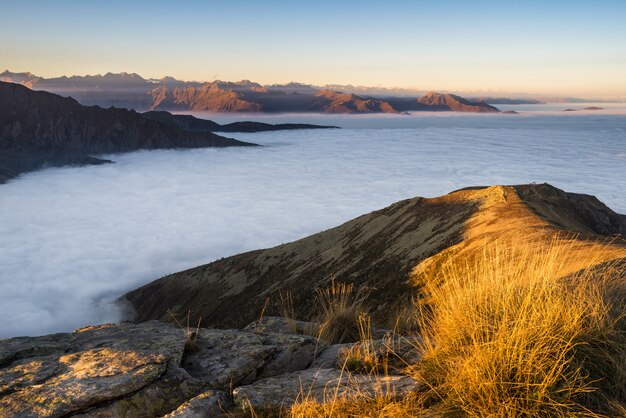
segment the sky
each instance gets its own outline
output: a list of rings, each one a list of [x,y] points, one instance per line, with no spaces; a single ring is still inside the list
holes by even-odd
[[[452,1],[349,1],[275,1],[153,1],[32,0],[27,2],[2,0],[0,19],[0,70],[27,71],[46,77],[69,75],[103,74],[107,72],[135,72],[145,77],[159,78],[168,75],[181,79],[201,81],[249,79],[266,84],[296,81],[319,85],[341,84],[473,92],[516,92],[593,97],[626,97],[626,1]]]

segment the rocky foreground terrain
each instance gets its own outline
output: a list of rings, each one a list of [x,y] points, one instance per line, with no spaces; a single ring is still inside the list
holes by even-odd
[[[183,329],[168,323],[153,321],[137,324],[103,325],[78,330],[74,332],[33,338],[16,338],[0,341],[0,417],[50,417],[73,416],[98,417],[215,417],[227,411],[241,412],[287,406],[302,396],[303,387],[310,397],[322,400],[336,387],[347,396],[351,390],[347,382],[357,380],[362,391],[392,390],[399,394],[417,390],[417,382],[407,376],[393,374],[384,378],[385,385],[371,377],[341,372],[341,352],[348,344],[328,345],[313,337],[292,332],[289,322],[281,318],[266,317],[242,329],[199,329],[190,344]],[[407,341],[403,345],[407,351],[411,344]]]
[[[232,112],[254,113],[259,112],[375,113],[393,113],[414,111],[498,112],[498,109],[481,100],[469,100],[455,95],[432,92],[420,97],[373,97],[366,94],[360,95],[350,92],[295,83],[265,86],[248,80],[236,82],[215,81],[211,82],[187,82],[168,77],[156,80],[147,80],[136,74],[122,73],[118,74],[108,73],[104,75],[62,77],[46,79],[29,73],[13,73],[8,71],[0,72],[0,81],[17,83],[36,90],[43,90],[74,98],[84,105],[116,106],[143,111],[150,110]]]
[[[436,281],[446,276],[445,263],[460,266],[482,253],[487,243],[531,244],[548,254],[555,237],[567,243],[567,262],[559,266],[558,274],[567,277],[575,272],[611,264],[623,286],[626,256],[626,217],[615,213],[592,196],[568,193],[546,184],[468,188],[433,199],[413,198],[363,216],[338,227],[289,244],[236,256],[162,278],[125,296],[137,311],[136,323],[109,324],[40,337],[20,337],[0,341],[0,417],[161,417],[264,416],[277,416],[278,411],[302,400],[324,402],[341,399],[407,399],[428,389],[411,368],[423,361],[425,348],[432,363],[433,350],[420,344],[422,331],[399,332],[398,321],[417,314],[409,309],[412,298],[420,295],[424,273]],[[337,344],[324,336],[315,295],[331,284],[331,276],[366,290],[359,303],[373,316],[370,331]],[[619,344],[605,343],[621,336],[610,331],[618,322],[611,322],[601,334],[591,329],[593,343],[585,344],[585,360],[597,349],[614,357],[618,363],[595,371],[603,379],[623,363]],[[292,296],[288,317],[274,316],[281,308],[275,301],[287,294]],[[385,372],[364,368],[364,358],[375,363],[385,357]],[[179,325],[185,314],[192,325],[201,316],[203,327]],[[542,411],[554,405],[544,401],[528,410]],[[558,406],[567,411],[584,411],[574,403]],[[456,407],[470,409],[485,398],[482,394],[476,402]],[[551,303],[543,305],[537,300],[537,307],[551,312]],[[610,386],[607,393],[621,393],[619,387]],[[465,325],[455,321],[452,331]],[[559,341],[549,339],[547,349]],[[559,321],[554,333],[564,327]],[[600,410],[609,403],[603,399]],[[477,336],[487,331],[479,328]]]

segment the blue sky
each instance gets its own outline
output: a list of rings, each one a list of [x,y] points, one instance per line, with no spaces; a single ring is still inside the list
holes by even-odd
[[[264,83],[299,81],[318,84],[330,83],[461,91],[493,91],[626,97],[626,1],[313,1],[309,2],[265,1],[15,1],[3,0],[0,18],[0,69],[31,72],[45,76],[115,72],[136,72],[146,77],[170,75],[187,80],[229,80],[250,79]]]

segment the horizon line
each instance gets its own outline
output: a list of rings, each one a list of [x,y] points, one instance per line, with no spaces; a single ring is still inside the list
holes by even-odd
[[[172,75],[166,75],[159,77],[147,77],[137,72],[131,71],[124,71],[116,72],[112,71],[100,72],[93,74],[52,75],[44,76],[28,70],[22,71],[13,71],[7,68],[1,73],[22,74],[29,74],[37,78],[46,79],[81,77],[103,77],[107,75],[135,75],[146,81],[170,78],[180,82],[206,84],[219,82],[236,84],[245,81],[258,84],[264,87],[281,86],[296,84],[313,88],[323,89],[334,86],[361,89],[399,90],[422,95],[431,92],[468,95],[472,96],[493,95],[492,97],[500,97],[517,98],[531,99],[552,98],[564,99],[568,98],[577,99],[621,100],[626,101],[626,96],[618,95],[580,95],[572,94],[538,93],[497,89],[498,90],[464,88],[460,89],[438,88],[421,88],[413,86],[399,86],[352,84],[345,84],[328,82],[324,84],[311,83],[293,80],[282,82],[261,83],[247,77],[236,80],[229,80],[217,78],[210,80],[188,80]]]

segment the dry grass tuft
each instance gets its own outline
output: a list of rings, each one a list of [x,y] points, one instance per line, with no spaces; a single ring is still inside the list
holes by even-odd
[[[356,392],[353,396],[331,399],[321,402],[311,399],[301,401],[294,405],[286,415],[295,418],[310,418],[351,417],[404,418],[419,416],[426,417],[424,409],[418,406],[419,402],[417,402],[411,397],[407,397],[400,399],[390,394],[368,395]]]
[[[395,334],[400,335],[414,335],[419,333],[422,324],[420,319],[421,317],[419,311],[419,299],[413,296],[412,298],[396,307],[393,314],[391,315],[387,324],[390,329],[392,329]]]
[[[609,405],[626,404],[626,343],[623,319],[626,306],[623,298],[615,298],[616,294],[624,294],[624,270],[610,266],[584,270],[564,278],[563,274],[573,262],[570,241],[558,240],[548,246],[491,245],[480,256],[462,263],[451,259],[438,272],[438,278],[422,277],[424,294],[423,360],[413,367],[413,373],[430,387],[430,396],[433,402],[443,404],[447,410],[473,416],[524,417],[557,416],[595,416],[615,413]],[[589,252],[587,265],[595,265],[596,253]]]
[[[332,344],[339,343],[354,342],[359,340],[360,332],[360,318],[362,314],[366,312],[365,307],[366,294],[363,292],[355,292],[352,284],[336,283],[333,277],[330,284],[327,288],[318,290],[316,295],[319,311],[318,321],[320,325],[319,335],[320,339]]]
[[[279,312],[280,316],[284,318],[288,322],[289,328],[292,333],[296,333],[297,329],[295,319],[295,313],[293,299],[291,291],[279,291]]]
[[[409,365],[405,359],[405,355],[409,349],[414,355],[415,347],[413,339],[408,339],[400,336],[394,333],[389,333],[379,340],[374,340],[372,336],[371,318],[366,314],[361,314],[359,321],[360,340],[357,342],[339,351],[339,364],[343,370],[373,376],[387,376],[391,373],[396,374],[400,374]]]
[[[363,313],[359,317],[359,330],[360,340],[340,353],[341,362],[343,370],[353,371],[370,374],[386,370],[388,356],[384,356],[376,347],[373,340],[371,330],[371,318],[367,315]]]
[[[179,327],[183,331],[185,336],[184,353],[191,353],[199,351],[200,348],[196,340],[200,330],[201,318],[198,318],[197,324],[195,328],[191,326],[191,313],[190,309],[187,313],[186,326],[183,326],[172,311],[168,309],[168,313],[172,319]]]

